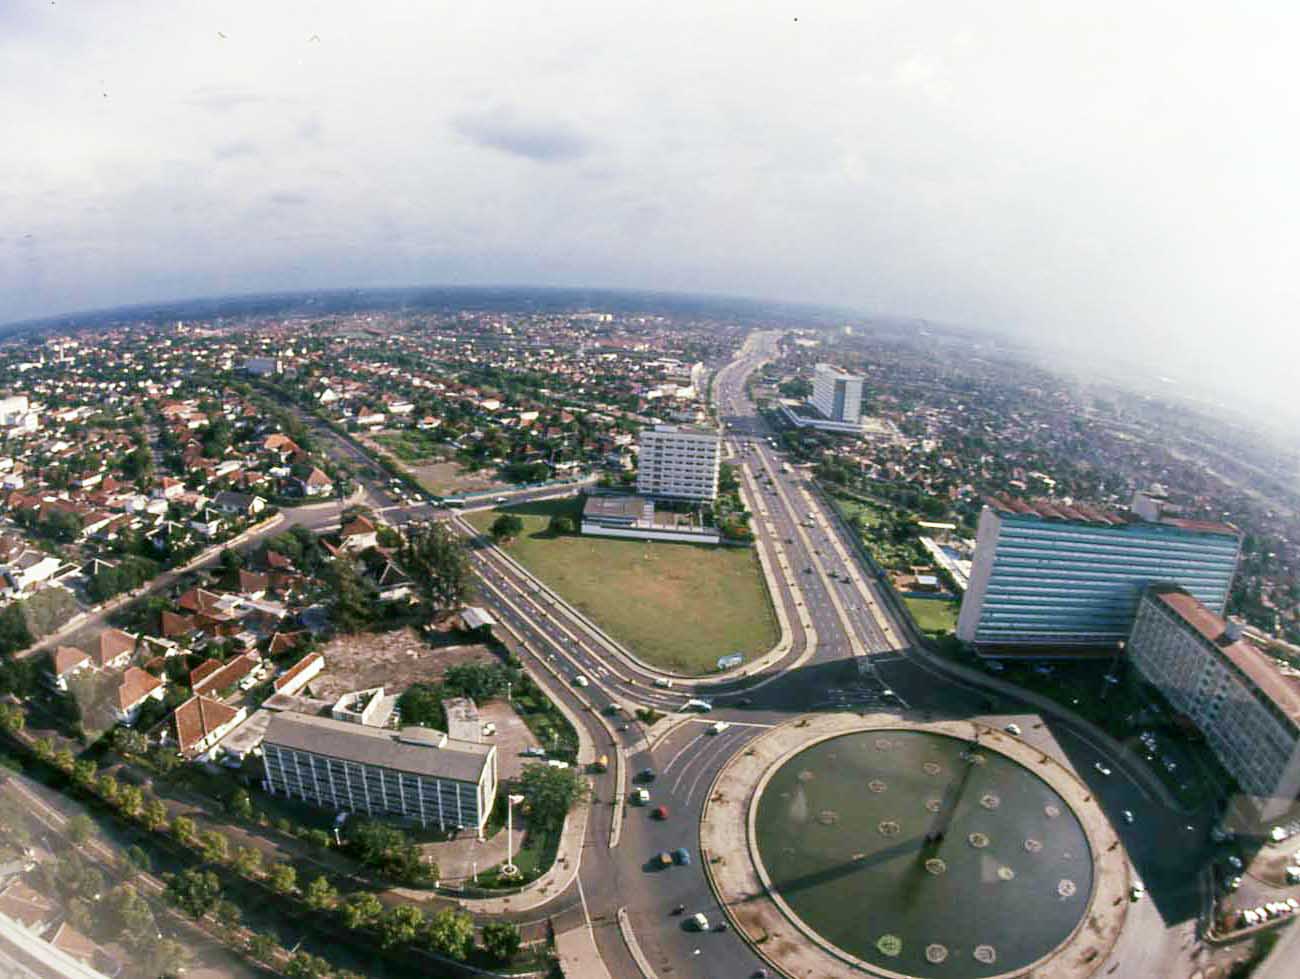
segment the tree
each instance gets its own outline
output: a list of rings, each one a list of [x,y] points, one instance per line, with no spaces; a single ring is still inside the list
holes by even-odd
[[[466,662],[448,667],[443,678],[443,687],[446,694],[468,697],[476,702],[480,702],[503,692],[510,679],[510,673],[498,663]]]
[[[71,774],[76,763],[76,758],[68,747],[62,747],[55,752],[52,758],[53,765],[67,774]]]
[[[171,831],[176,840],[183,848],[192,849],[198,841],[198,831],[196,823],[192,818],[182,815],[175,818],[172,823]]]
[[[94,830],[94,823],[89,817],[83,814],[79,814],[70,818],[65,825],[65,832],[68,838],[74,845],[79,846],[85,843],[90,837]]]
[[[126,755],[143,756],[148,750],[148,740],[146,736],[138,731],[124,727],[119,727],[114,731],[113,738],[114,748],[121,754]]]
[[[192,960],[192,954],[187,948],[175,940],[164,938],[148,945],[144,952],[139,971],[144,975],[161,979],[176,979],[183,974]]]
[[[312,880],[305,889],[304,896],[305,902],[312,910],[323,911],[333,907],[337,903],[338,894],[336,889],[324,875],[319,875]]]
[[[420,883],[428,879],[436,871],[422,861],[420,851],[401,830],[383,823],[369,820],[358,820],[352,827],[349,834],[348,846],[362,861],[395,880],[413,884]]]
[[[417,937],[424,922],[424,916],[419,909],[411,905],[403,904],[388,909],[379,917],[378,928],[381,946],[385,949],[391,949],[399,945],[411,944]]]
[[[489,954],[502,963],[512,960],[519,950],[521,943],[521,936],[518,926],[508,921],[489,921],[482,927],[482,945]]]
[[[294,867],[287,864],[274,864],[268,870],[268,881],[273,890],[277,893],[285,895],[293,893],[297,888],[297,875]]]
[[[25,727],[26,716],[18,705],[0,704],[0,730],[14,734],[22,732]]]
[[[212,872],[190,868],[168,878],[165,895],[170,902],[195,919],[201,918],[215,907],[222,895],[219,878]]]
[[[90,789],[95,783],[97,775],[97,765],[92,759],[80,759],[74,762],[72,773],[73,780],[83,789]]]
[[[305,952],[297,952],[286,965],[285,974],[290,979],[320,979],[329,975],[330,971],[330,964],[324,959]]]
[[[356,929],[369,926],[378,920],[383,911],[383,906],[375,896],[367,891],[349,896],[341,906],[343,920],[348,929]]]
[[[248,945],[250,955],[258,961],[269,964],[273,962],[279,947],[278,943],[270,936],[262,933],[253,933],[250,938]]]
[[[259,877],[262,871],[262,856],[260,851],[252,847],[242,847],[237,852],[234,859],[233,866],[237,873],[249,878]]]
[[[148,830],[157,831],[167,824],[168,813],[166,807],[158,798],[154,797],[145,804],[142,816],[142,821]]]
[[[446,730],[446,719],[442,704],[445,694],[441,685],[436,683],[414,683],[400,697],[398,703],[403,723],[434,728],[440,730]]]
[[[10,654],[26,648],[34,641],[25,618],[22,602],[13,602],[0,611],[0,654]]]
[[[571,808],[589,793],[589,784],[574,767],[562,769],[536,763],[531,763],[524,766],[519,781],[519,786],[527,802],[530,820],[537,826],[558,829]]]
[[[373,591],[361,577],[354,563],[344,555],[329,561],[324,570],[324,578],[333,596],[331,615],[334,625],[343,633],[355,633],[363,630],[374,621],[376,601]]]
[[[110,891],[104,902],[109,914],[109,919],[106,923],[106,930],[123,936],[128,947],[134,947],[156,936],[156,925],[153,913],[148,904],[131,884],[123,884]]]
[[[233,815],[242,820],[248,820],[252,818],[254,812],[250,796],[246,789],[241,787],[236,789],[232,794],[227,804],[228,809]]]
[[[97,794],[109,804],[114,805],[118,803],[121,790],[121,786],[117,779],[110,773],[106,773],[99,776],[96,781],[95,788]]]
[[[401,551],[400,562],[427,603],[435,609],[447,609],[462,606],[470,594],[472,572],[463,540],[442,523],[432,523],[408,529],[406,542]]]
[[[501,513],[490,526],[490,533],[494,540],[498,542],[516,537],[523,531],[524,525],[522,520],[518,515],[511,513]]]
[[[129,819],[138,819],[143,809],[143,794],[140,788],[129,784],[121,784],[118,789],[117,804],[120,812]]]
[[[575,521],[571,517],[563,515],[555,515],[549,520],[548,531],[554,535],[559,535],[572,534],[576,532],[576,526]]]
[[[202,849],[205,859],[212,863],[224,863],[229,857],[230,850],[228,838],[218,830],[207,830],[202,835]]]
[[[425,939],[432,950],[454,959],[463,961],[468,955],[473,946],[474,936],[474,927],[473,918],[468,914],[448,907],[432,915],[427,921],[425,931]]]

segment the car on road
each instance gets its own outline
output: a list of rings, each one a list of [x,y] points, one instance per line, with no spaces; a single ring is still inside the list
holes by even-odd
[[[711,733],[715,735],[723,733],[731,726],[729,721],[716,721],[710,728]]]
[[[1134,815],[1131,810],[1126,809],[1122,811],[1122,816],[1126,824],[1133,824],[1135,820]]]
[[[1129,892],[1130,900],[1135,902],[1141,899],[1145,893],[1145,886],[1140,882],[1135,882],[1131,887]]]
[[[673,851],[673,856],[676,863],[680,865],[690,865],[691,861],[691,856],[689,851],[684,847],[679,847]]]
[[[589,686],[589,679],[584,675],[579,674],[575,676],[573,681],[576,686],[581,687],[585,687]]]
[[[528,746],[522,750],[521,755],[525,757],[533,757],[544,758],[546,754],[545,750],[540,747],[534,746]]]
[[[645,805],[649,803],[650,799],[650,793],[644,788],[639,788],[634,791],[633,796],[634,801],[640,805]]]
[[[703,932],[709,930],[709,923],[707,918],[703,913],[697,912],[689,919],[693,927],[698,931]]]
[[[697,698],[693,698],[686,701],[682,708],[683,712],[708,712],[712,710],[712,702]]]
[[[653,817],[660,821],[665,821],[669,818],[670,812],[669,808],[666,806],[660,805],[653,810]]]
[[[747,707],[752,705],[754,701],[752,697],[747,696],[739,698],[736,702],[736,706],[741,707]]]
[[[653,685],[658,688],[667,689],[671,689],[673,685],[673,681],[669,679],[660,677],[653,680]]]
[[[1112,774],[1112,770],[1108,767],[1104,765],[1101,761],[1094,762],[1094,767],[1101,775],[1108,776]]]
[[[645,768],[638,772],[636,777],[636,781],[645,782],[653,782],[656,777],[656,771],[652,768]]]
[[[1018,737],[1022,735],[1022,730],[1019,725],[1013,722],[1006,725],[1004,729],[1006,732]]]
[[[671,854],[667,851],[661,851],[655,859],[660,867],[668,867],[673,865],[673,859]]]

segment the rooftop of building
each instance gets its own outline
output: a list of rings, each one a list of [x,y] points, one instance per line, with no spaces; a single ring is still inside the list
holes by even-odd
[[[431,777],[473,783],[478,782],[494,748],[490,745],[452,739],[442,732],[429,729],[408,727],[397,731],[373,728],[328,718],[277,712],[268,725],[265,743],[314,754]]]
[[[681,424],[655,424],[652,429],[643,429],[642,434],[657,433],[687,435],[720,439],[718,431],[700,426]]]
[[[854,380],[861,379],[860,375],[854,374],[835,365],[823,362],[815,365],[815,369],[816,373],[832,377],[837,379]]]
[[[651,504],[645,497],[634,495],[613,495],[607,496],[589,495],[583,508],[583,516],[593,518],[610,518],[641,519],[645,514],[646,507]]]
[[[1193,596],[1177,586],[1169,585],[1152,585],[1148,593],[1171,611],[1229,660],[1267,697],[1291,720],[1300,726],[1300,682],[1282,674],[1265,654],[1243,638],[1234,638],[1227,621],[1207,608]]]
[[[994,494],[985,497],[985,503],[1000,514],[1091,525],[1117,527],[1163,525],[1191,532],[1240,537],[1240,531],[1230,524],[1173,517],[1164,517],[1154,522],[1142,520],[1130,512],[1076,501],[1067,503],[1042,499],[1023,500],[1004,494]]]

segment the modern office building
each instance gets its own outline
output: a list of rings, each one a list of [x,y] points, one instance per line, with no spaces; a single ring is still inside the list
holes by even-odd
[[[658,425],[641,431],[639,442],[637,493],[646,497],[711,501],[716,499],[721,458],[721,438],[716,432],[704,428],[670,425]]]
[[[268,791],[328,808],[357,813],[400,816],[426,827],[474,829],[480,836],[495,799],[498,780],[496,746],[452,739],[443,732],[424,728],[382,729],[316,716],[279,712],[271,717],[262,746]]]
[[[829,364],[816,364],[813,381],[813,392],[810,402],[827,421],[857,425],[860,421],[864,379],[860,377],[841,370]]]
[[[1067,655],[1070,648],[1115,646],[1128,636],[1142,588],[1157,581],[1180,585],[1218,615],[1224,610],[1238,561],[1241,533],[1229,525],[1167,517],[1152,521],[1079,503],[1027,502],[999,496],[987,498],[980,520],[970,578],[958,619],[957,636],[985,655],[1005,655],[1019,649],[1045,655]]]
[[[1157,583],[1143,591],[1127,646],[1127,656],[1147,681],[1161,690],[1172,706],[1197,726],[1214,752],[1253,804],[1258,820],[1269,821],[1288,813],[1300,795],[1300,680],[1283,675],[1263,653],[1241,638],[1241,632],[1180,587]]]

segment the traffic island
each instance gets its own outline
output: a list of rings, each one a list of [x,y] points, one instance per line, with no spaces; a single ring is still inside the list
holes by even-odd
[[[1088,976],[1104,961],[1120,932],[1128,903],[1129,872],[1125,853],[1086,786],[1054,760],[1009,734],[965,721],[917,722],[890,715],[818,714],[783,724],[751,742],[720,771],[705,802],[700,847],[711,884],[737,931],[772,967],[789,976],[844,974],[941,979],[945,976],[1061,979]]]

